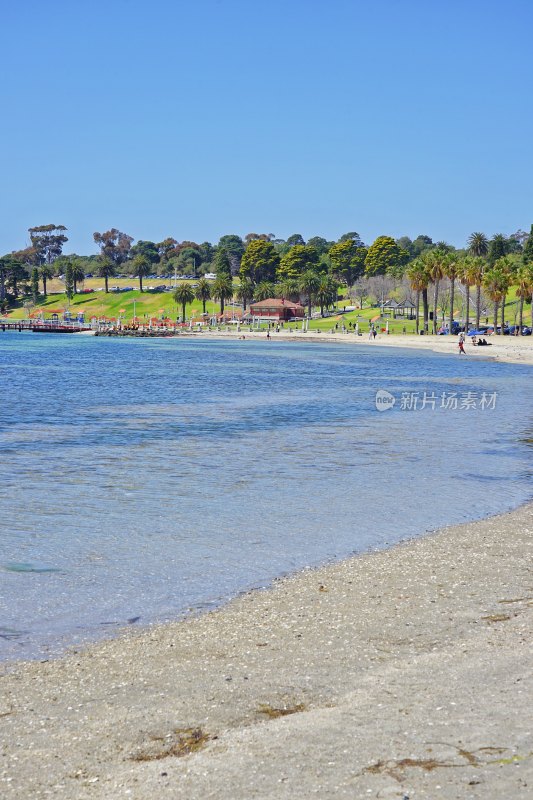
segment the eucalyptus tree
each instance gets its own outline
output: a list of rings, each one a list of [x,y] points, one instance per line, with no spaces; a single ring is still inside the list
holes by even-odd
[[[210,281],[205,278],[201,278],[198,283],[195,289],[195,297],[202,302],[203,312],[205,315],[206,311],[206,305],[207,301],[211,298],[211,285]]]
[[[300,276],[299,285],[300,291],[307,297],[308,313],[308,317],[311,318],[312,312],[312,306],[314,297],[320,285],[320,277],[312,270],[307,270]]]
[[[424,330],[427,330],[428,320],[428,288],[430,280],[428,267],[425,259],[420,256],[411,262],[407,268],[406,273],[411,289],[416,292],[416,318],[415,322],[417,335],[419,332],[419,313],[420,297],[422,293],[423,305],[423,316]]]
[[[68,241],[68,237],[65,235],[66,227],[62,225],[49,224],[33,227],[28,229],[32,246],[36,253],[39,264],[52,264],[54,260],[60,256],[62,252],[63,245]]]
[[[233,283],[230,277],[224,273],[218,276],[213,283],[211,290],[212,297],[220,301],[220,313],[223,314],[226,300],[230,299],[233,295]]]
[[[177,305],[181,305],[182,311],[181,320],[185,323],[186,313],[186,306],[194,301],[195,297],[195,294],[190,284],[183,282],[178,284],[173,293],[173,298]]]
[[[94,242],[99,245],[102,257],[112,263],[116,269],[129,258],[133,238],[117,229],[113,228],[102,233],[96,232],[93,235]]]

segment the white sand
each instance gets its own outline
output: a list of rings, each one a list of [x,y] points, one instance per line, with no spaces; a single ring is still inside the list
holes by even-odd
[[[44,797],[104,800],[119,798],[232,798],[401,798],[523,800],[533,797],[533,673],[531,666],[533,591],[532,551],[533,505],[509,514],[461,526],[378,553],[369,554],[280,581],[271,590],[247,594],[217,612],[101,643],[53,662],[4,665],[0,698],[0,798],[23,800]],[[184,729],[198,729],[210,737],[202,749],[185,756],[177,755]],[[293,710],[292,714],[271,719],[267,709]]]

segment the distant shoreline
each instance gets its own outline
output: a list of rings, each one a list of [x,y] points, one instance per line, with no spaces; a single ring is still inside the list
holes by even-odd
[[[375,340],[369,341],[367,334],[358,336],[351,332],[343,333],[324,333],[280,330],[270,330],[270,342],[283,341],[339,343],[356,346],[409,348],[423,352],[430,351],[447,355],[455,355],[459,358],[465,360],[470,357],[520,364],[533,365],[533,337],[490,336],[490,346],[478,348],[468,338],[465,346],[467,357],[459,356],[458,350],[457,337],[441,336],[419,336],[395,334],[391,335],[379,334]],[[170,334],[171,338],[219,339],[242,340],[267,340],[267,331],[249,331],[243,328],[239,331],[235,330],[225,331],[194,331],[183,330],[174,335]],[[120,336],[137,338],[135,334],[124,333]],[[101,333],[102,336],[118,334]],[[138,336],[140,338],[150,338],[148,333],[146,337]],[[153,338],[159,338],[156,333]]]

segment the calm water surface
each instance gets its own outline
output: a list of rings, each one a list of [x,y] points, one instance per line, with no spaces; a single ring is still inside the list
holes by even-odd
[[[507,510],[532,497],[533,375],[530,367],[493,363],[477,355],[466,359],[401,350],[308,343],[188,340],[120,340],[82,336],[48,336],[13,332],[0,335],[0,658],[48,657],[69,645],[108,635],[120,626],[166,620],[219,603],[242,590],[267,584],[274,576],[372,548],[379,548],[437,527]],[[388,391],[396,400],[394,408],[378,413],[374,399],[378,390]],[[441,408],[452,392],[459,408]]]

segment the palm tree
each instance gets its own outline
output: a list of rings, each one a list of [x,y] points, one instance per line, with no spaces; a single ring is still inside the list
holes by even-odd
[[[291,301],[295,301],[299,300],[300,291],[299,288],[299,283],[297,279],[288,278],[280,284],[280,290],[282,294],[282,297]]]
[[[435,249],[428,251],[425,255],[425,259],[428,269],[430,277],[434,284],[434,298],[433,329],[433,334],[437,333],[437,314],[438,302],[439,284],[444,275],[444,271],[447,255],[445,250]]]
[[[465,288],[466,292],[465,326],[465,332],[468,333],[468,327],[470,323],[470,287],[475,286],[476,280],[476,273],[473,262],[473,256],[465,256],[461,261],[461,267],[459,271],[459,279]]]
[[[507,294],[509,289],[513,282],[516,266],[514,260],[508,256],[502,256],[495,262],[494,266],[500,270],[502,274],[502,280],[501,284],[502,294],[501,311],[502,309],[501,330],[502,334],[503,334],[505,323],[505,309]]]
[[[311,318],[312,312],[312,301],[320,285],[320,277],[312,270],[307,270],[300,276],[299,283],[300,291],[307,296],[308,306],[308,317]]]
[[[324,317],[324,307],[334,304],[337,298],[338,290],[338,283],[330,276],[325,275],[320,278],[318,289],[317,287],[315,298],[320,306],[321,317]]]
[[[447,255],[444,266],[444,274],[450,281],[451,286],[450,295],[449,327],[449,333],[452,334],[454,309],[455,282],[459,274],[460,266],[460,259],[456,252],[449,252]]]
[[[224,312],[225,301],[233,296],[233,284],[231,278],[223,273],[217,277],[212,286],[211,293],[212,297],[220,301],[220,313],[223,314]]]
[[[469,237],[467,243],[468,251],[470,255],[477,259],[483,259],[483,264],[489,252],[490,244],[485,234],[481,232],[474,232]],[[478,268],[477,276],[475,283],[470,285],[476,285],[476,329],[479,328],[481,300],[481,286],[483,282],[483,268]],[[479,267],[482,262],[477,262]]]
[[[108,293],[108,283],[109,277],[113,277],[116,273],[116,267],[114,262],[108,257],[104,255],[100,255],[98,258],[98,265],[97,272],[100,277],[104,277],[105,285],[105,292]]]
[[[419,335],[419,316],[420,294],[423,293],[424,311],[424,330],[426,329],[428,317],[427,288],[430,281],[426,263],[423,258],[419,257],[411,262],[406,271],[406,274],[412,290],[416,292],[416,334]]]
[[[489,242],[485,234],[481,232],[475,232],[470,235],[467,242],[468,252],[475,257],[484,257],[488,254],[489,248]]]
[[[83,283],[85,276],[85,272],[83,267],[83,263],[78,259],[74,259],[72,263],[72,278],[73,284],[74,294],[77,294],[78,288],[78,283]]]
[[[249,300],[253,299],[254,293],[254,284],[252,280],[248,277],[244,277],[240,279],[240,283],[237,289],[237,298],[242,302],[243,306],[243,312],[246,311],[247,303]]]
[[[176,288],[173,293],[173,298],[176,303],[182,307],[182,322],[185,322],[185,317],[186,305],[192,303],[195,298],[195,294],[189,283],[181,282]]]
[[[149,275],[152,269],[152,264],[146,256],[139,254],[132,259],[132,274],[139,278],[139,286],[140,292],[143,292],[143,287],[142,285],[143,277]]]
[[[516,293],[520,301],[519,312],[519,324],[520,330],[522,333],[523,325],[523,310],[524,300],[530,297],[533,293],[533,264],[529,263],[530,264],[521,264],[516,273],[517,288]],[[533,302],[532,304],[532,326],[533,324]]]
[[[274,284],[268,281],[262,281],[255,287],[253,295],[254,300],[260,301],[272,298],[276,292],[276,288]]]
[[[203,313],[205,316],[206,312],[206,303],[211,297],[211,285],[209,281],[205,278],[201,278],[198,282],[194,293],[197,300],[202,301]]]
[[[40,268],[40,275],[43,285],[43,294],[46,298],[47,294],[47,281],[53,278],[55,274],[55,270],[51,264],[43,264]]]
[[[487,270],[484,275],[483,283],[488,295],[494,304],[494,332],[497,333],[498,321],[498,308],[506,290],[505,287],[507,281],[507,277],[503,271],[497,265]]]

